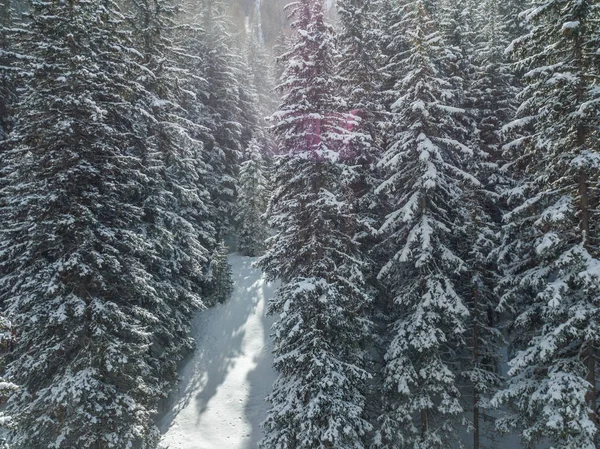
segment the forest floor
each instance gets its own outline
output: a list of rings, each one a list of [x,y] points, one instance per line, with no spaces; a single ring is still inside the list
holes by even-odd
[[[273,317],[266,317],[266,305],[276,286],[266,282],[260,270],[252,267],[253,258],[233,254],[228,257],[233,270],[234,290],[232,297],[227,303],[198,313],[193,322],[193,331],[197,346],[193,356],[182,369],[180,386],[171,410],[164,418],[160,426],[163,434],[160,446],[170,449],[256,449],[262,436],[260,425],[265,418],[268,405],[265,399],[271,390],[276,374],[272,367],[272,345],[269,335]]]

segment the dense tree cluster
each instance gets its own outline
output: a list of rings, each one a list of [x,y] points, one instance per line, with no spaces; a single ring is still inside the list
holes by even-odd
[[[188,328],[194,311],[226,301],[233,288],[227,244],[231,240],[242,254],[259,257],[258,266],[282,284],[268,306],[277,319],[272,331],[277,372],[261,449],[405,449],[492,448],[500,432],[518,434],[528,449],[548,443],[555,449],[598,449],[598,359],[600,348],[600,6],[593,0],[338,0],[334,26],[329,24],[326,0],[298,0],[287,7],[292,33],[280,39],[278,107],[269,60],[260,40],[273,30],[247,30],[247,42],[235,41],[220,0],[131,0],[0,0],[0,342],[2,349],[0,396],[7,399],[0,424],[9,423],[9,440],[13,448],[155,448],[159,437],[155,422],[159,407],[177,380],[177,362],[193,347]],[[17,334],[4,338],[7,321]]]
[[[519,336],[514,342],[514,354],[506,388],[496,398],[496,402],[511,404],[516,412],[500,422],[503,427],[520,429],[524,441],[531,445],[547,437],[560,448],[596,448],[598,443],[597,360],[598,356],[600,299],[599,180],[600,167],[597,77],[599,73],[598,56],[598,4],[592,1],[534,1],[524,13],[529,26],[528,32],[510,45],[523,75],[524,88],[519,95],[520,106],[515,120],[506,125],[519,136],[506,147],[517,164],[518,183],[506,193],[511,206],[506,216],[505,239],[501,252],[505,269],[501,284],[502,306],[514,312],[514,330]]]
[[[280,374],[270,400],[273,407],[265,423],[264,449],[361,448],[491,448],[499,432],[518,433],[527,448],[549,441],[555,449],[598,448],[598,369],[600,293],[599,160],[598,58],[600,10],[596,1],[546,0],[513,1],[429,0],[338,0],[336,39],[322,23],[323,0],[300,0],[292,7],[295,33],[281,59],[283,70],[280,87],[284,99],[272,121],[278,149],[275,193],[269,207],[274,234],[261,264],[269,275],[284,282],[270,308],[279,318],[274,330],[276,366]],[[507,348],[509,371],[503,375],[502,358]],[[341,302],[338,284],[350,282]],[[343,422],[336,414],[345,409]]]
[[[176,1],[32,1],[15,4],[0,2],[0,146],[1,150],[0,219],[3,231],[0,241],[0,301],[18,334],[1,370],[12,383],[2,382],[2,395],[11,390],[5,412],[11,416],[10,442],[12,448],[155,448],[159,435],[155,423],[158,407],[177,381],[177,363],[193,345],[189,332],[193,311],[226,300],[231,291],[231,273],[223,240],[229,231],[237,196],[237,177],[241,148],[259,132],[257,87],[242,75],[252,72],[225,28],[218,1],[194,2],[192,11]]]

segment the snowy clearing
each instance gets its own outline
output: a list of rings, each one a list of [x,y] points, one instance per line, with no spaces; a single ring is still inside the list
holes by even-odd
[[[269,332],[274,318],[265,316],[267,302],[276,286],[266,282],[259,270],[252,267],[253,258],[232,254],[229,259],[233,269],[235,288],[230,301],[213,309],[201,312],[196,316],[193,325],[197,348],[192,358],[182,370],[178,396],[171,412],[166,415],[161,426],[163,433],[162,446],[171,449],[255,449],[262,436],[260,425],[265,418],[268,405],[265,399],[270,392],[276,375],[272,367],[271,344]]]

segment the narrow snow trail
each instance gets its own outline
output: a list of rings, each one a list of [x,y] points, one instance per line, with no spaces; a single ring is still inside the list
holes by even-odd
[[[264,399],[270,392],[276,375],[272,367],[271,344],[269,333],[273,319],[265,316],[267,302],[276,287],[266,282],[260,271],[250,266],[255,259],[233,254],[228,257],[232,266],[235,288],[230,301],[215,308],[198,313],[192,326],[197,346],[192,358],[184,368],[178,394],[172,410],[165,417],[161,427],[163,432],[162,446],[171,449],[256,449],[261,436],[260,424],[265,418],[268,405]]]

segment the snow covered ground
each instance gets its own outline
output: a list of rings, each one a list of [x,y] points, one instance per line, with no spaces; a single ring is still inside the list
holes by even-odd
[[[269,334],[273,319],[265,317],[267,299],[274,293],[275,286],[267,283],[258,269],[252,268],[251,264],[255,259],[232,254],[229,259],[233,269],[235,288],[230,301],[213,309],[200,312],[195,319],[193,325],[197,348],[192,358],[182,370],[182,379],[176,401],[171,412],[166,415],[161,426],[163,433],[162,446],[171,449],[256,449],[261,436],[260,423],[264,420],[268,406],[265,399],[270,392],[276,375],[272,367],[271,344]]]

